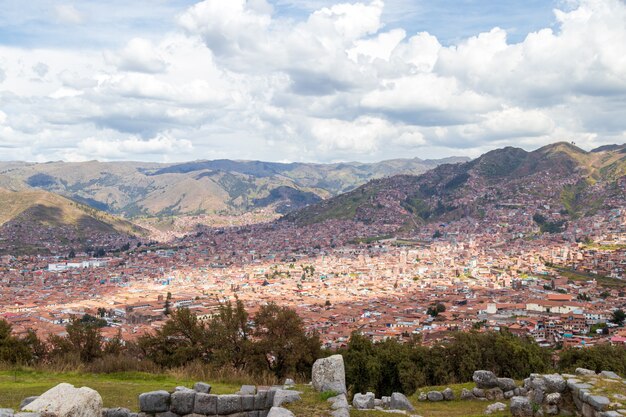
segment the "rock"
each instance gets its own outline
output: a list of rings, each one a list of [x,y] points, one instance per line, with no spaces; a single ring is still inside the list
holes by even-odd
[[[559,408],[557,405],[551,404],[547,404],[545,405],[544,405],[543,409],[546,415],[558,415],[559,413]]]
[[[500,400],[504,399],[504,395],[503,391],[499,388],[493,388],[489,389],[485,389],[484,392],[485,394],[485,398],[490,401],[496,400]]]
[[[418,401],[427,401],[428,399],[427,394],[423,392],[420,392],[419,396],[418,397]]]
[[[187,387],[182,386],[178,386],[176,387],[175,388],[175,392],[178,391],[191,391],[195,392],[194,390]]]
[[[413,411],[414,408],[405,395],[401,393],[392,393],[390,403],[390,409],[399,410],[406,410]]]
[[[606,411],[597,414],[597,417],[623,417],[621,416],[623,415],[616,411]]]
[[[596,375],[595,371],[584,368],[576,368],[575,373],[575,374],[580,375]]]
[[[117,408],[107,409],[105,413],[104,412],[104,417],[130,417],[131,411],[128,409],[119,407]]]
[[[328,401],[331,402],[331,408],[336,409],[344,408],[348,408],[349,406],[346,395],[344,394],[340,394],[340,395],[333,397],[329,398]]]
[[[249,394],[245,395],[241,395],[242,409],[244,411],[251,411],[255,410],[254,403],[255,405],[255,395]]]
[[[196,392],[192,390],[185,390],[183,391],[177,391],[171,394],[170,399],[170,410],[175,413],[180,415],[184,415],[192,413],[194,409],[194,405]]]
[[[352,404],[355,409],[366,410],[370,409],[374,409],[375,405],[374,402],[375,398],[372,393],[364,394],[358,393],[354,395]]]
[[[510,378],[498,378],[498,386],[501,390],[505,392],[507,391],[511,391],[517,388],[517,386],[514,380]]]
[[[476,388],[476,387],[472,389],[472,393],[474,397],[479,398],[483,398],[485,397],[485,393],[484,389],[478,388]]]
[[[607,397],[598,395],[589,395],[587,399],[586,400],[587,403],[592,406],[595,410],[600,411],[604,411],[609,406],[610,402],[610,401]]]
[[[562,393],[566,389],[567,385],[566,381],[561,375],[557,374],[552,374],[548,375],[543,375],[543,379],[545,382],[545,389],[546,393]]]
[[[504,398],[506,399],[510,399],[515,396],[520,394],[518,393],[517,395],[514,390],[511,390],[509,391],[504,392]]]
[[[266,408],[267,408],[266,404],[268,403],[268,398],[267,400],[268,392],[269,391],[264,390],[260,390],[255,394],[254,399],[254,409],[259,410]]]
[[[611,379],[621,379],[621,377],[614,372],[610,371],[603,371],[599,374],[603,377]]]
[[[454,393],[452,389],[448,387],[442,391],[442,393],[444,400],[449,401],[454,400]]]
[[[85,387],[77,388],[70,384],[62,383],[47,391],[38,398],[26,406],[27,410],[34,412],[56,414],[56,417],[88,417],[101,416],[102,412],[102,398],[98,392],[90,388]]]
[[[551,393],[546,395],[544,401],[546,404],[553,405],[559,405],[561,401],[561,394],[559,393]]]
[[[26,407],[25,406],[31,403],[39,397],[40,396],[31,396],[23,399],[20,404],[19,409],[22,410]]]
[[[158,391],[154,391],[140,394],[139,399],[140,411],[147,413],[153,413],[164,412],[169,410],[170,399],[170,395],[167,391],[162,390]]]
[[[382,407],[383,403],[382,404],[382,399],[376,399],[375,397],[374,402],[375,407]]]
[[[437,391],[431,391],[427,393],[427,397],[429,401],[434,402],[438,402],[443,400],[444,398],[443,394],[441,392]]]
[[[242,395],[252,395],[256,394],[256,386],[254,385],[242,385],[239,391],[239,394]]]
[[[506,404],[498,402],[491,404],[486,408],[485,413],[486,414],[488,415],[506,410]]]
[[[211,390],[211,385],[203,382],[196,382],[194,385],[193,389],[197,392],[201,393],[210,394]]]
[[[319,359],[313,364],[312,375],[312,384],[315,389],[320,392],[329,391],[333,391],[337,393],[347,393],[345,382],[345,370],[343,358],[341,355],[333,355],[329,357]]]
[[[525,397],[520,396],[516,396],[511,399],[510,406],[510,410],[513,417],[533,417],[533,408],[531,403],[529,399]]]
[[[33,412],[20,412],[16,414],[15,413],[14,417],[41,417],[43,416],[39,413]]]
[[[231,414],[238,413],[242,411],[242,404],[240,395],[228,394],[230,395],[217,395],[217,414],[222,415],[226,415]]]
[[[197,392],[194,398],[194,402],[193,413],[200,414],[209,415],[213,415],[217,414],[217,395],[207,394],[208,393]],[[265,403],[262,404],[265,406]]]
[[[284,383],[284,386],[290,387],[295,385],[295,381],[293,379],[289,378],[287,378]]]
[[[350,417],[350,414],[348,409],[346,408],[339,408],[341,409],[334,410],[331,414],[332,417]]]
[[[269,417],[295,417],[293,413],[290,411],[284,408],[278,407],[272,407],[269,412],[270,413],[266,416]]]
[[[474,394],[469,390],[465,388],[463,388],[460,395],[460,399],[463,400],[471,400],[475,398]]]
[[[279,389],[274,393],[273,407],[279,407],[283,404],[301,400],[300,393],[296,391]],[[217,412],[221,415],[222,413]]]
[[[167,412],[157,413],[156,413],[155,417],[179,417],[179,415],[170,411],[165,411]]]
[[[14,410],[12,409],[4,408],[0,408],[0,417],[13,417],[14,415]]]
[[[391,397],[389,396],[383,396],[381,397],[382,407],[385,408],[389,408],[390,406],[391,401]]]
[[[487,388],[493,388],[498,387],[498,379],[493,372],[484,370],[479,370],[474,372],[473,376],[473,380],[476,384],[477,387],[482,389]]]

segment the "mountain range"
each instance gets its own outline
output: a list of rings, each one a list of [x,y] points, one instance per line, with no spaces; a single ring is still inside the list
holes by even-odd
[[[372,179],[401,174],[418,175],[443,163],[466,162],[468,158],[454,157],[440,160],[400,159],[368,164],[362,163],[312,164],[306,163],[277,163],[254,161],[217,160],[169,164],[130,162],[100,162],[94,161],[78,163],[57,162],[41,163],[11,162],[0,162],[0,187],[15,191],[40,189],[55,193],[100,210],[129,218],[142,217],[208,214],[236,215],[258,209],[268,209],[278,214],[283,214],[353,189]]]

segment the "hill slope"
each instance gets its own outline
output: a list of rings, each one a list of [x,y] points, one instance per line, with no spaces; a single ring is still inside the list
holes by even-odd
[[[11,162],[0,163],[0,186],[11,190],[42,189],[62,195],[112,214],[122,214],[129,217],[192,214],[239,214],[258,209],[267,209],[279,213],[284,213],[355,188],[371,179],[403,173],[418,174],[433,168],[444,162],[467,160],[467,158],[448,158],[441,161],[415,159],[385,161],[373,164],[350,163],[334,164],[307,164],[301,163],[285,164],[254,161],[233,161],[229,160],[201,161],[178,164],[165,164],[130,162],[100,162],[94,161],[79,163],[54,162],[42,164]]]
[[[560,212],[565,216],[575,218],[591,214],[600,208],[623,207],[625,202],[626,146],[622,145],[588,152],[564,142],[546,146],[531,152],[522,149],[509,147],[489,152],[474,160],[463,164],[445,164],[419,176],[401,175],[372,181],[352,191],[286,215],[283,220],[303,224],[310,224],[332,219],[352,220],[374,225],[416,226],[426,222],[446,222],[468,217],[481,218],[503,205],[525,206],[530,210],[542,210],[550,206],[550,212]]]

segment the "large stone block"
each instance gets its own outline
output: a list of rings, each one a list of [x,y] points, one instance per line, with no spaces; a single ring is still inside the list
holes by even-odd
[[[171,401],[170,410],[175,413],[180,415],[184,415],[192,413],[194,409],[194,404],[195,400],[196,392],[192,390],[186,390],[182,391],[177,391],[171,394]]]
[[[333,391],[337,393],[347,393],[345,382],[345,370],[343,358],[341,355],[334,355],[329,357],[319,359],[314,363],[312,371],[312,380],[313,386],[316,390],[321,392],[328,391]]]
[[[503,392],[515,390],[516,387],[517,389],[517,386],[514,380],[510,378],[498,378],[498,386]]]
[[[284,408],[278,407],[272,407],[269,412],[267,417],[295,417],[293,413],[290,411]]]
[[[610,401],[608,397],[597,395],[590,395],[585,401],[591,405],[595,410],[599,411],[603,411],[607,409],[610,403]]]
[[[211,389],[211,385],[203,382],[196,382],[194,385],[194,390],[197,392],[208,394],[210,393]]]
[[[262,410],[268,408],[266,404],[267,400],[267,391],[263,390],[257,392],[254,397],[254,409],[257,410]]]
[[[474,373],[472,378],[478,388],[485,389],[498,387],[498,379],[493,372],[484,370],[478,370],[474,372]]]
[[[255,409],[254,403],[255,397],[255,395],[250,394],[248,395],[241,395],[242,407],[243,411],[251,411]]]
[[[289,403],[301,400],[300,393],[296,391],[279,389],[274,392],[274,398],[272,406],[275,407],[279,407],[285,403]]]
[[[510,406],[510,410],[513,417],[533,417],[533,408],[531,403],[529,399],[525,397],[518,396],[511,398]]]
[[[217,414],[222,415],[226,415],[231,414],[238,413],[242,411],[242,406],[241,397],[238,395],[219,395],[217,398]]]
[[[169,392],[162,390],[139,394],[139,399],[140,411],[147,413],[155,413],[164,412],[169,410],[170,400],[170,394]]]
[[[208,394],[199,392],[195,394],[194,403],[194,407],[193,412],[197,414],[209,415],[213,415],[217,414],[217,400],[218,396],[216,395]]]
[[[566,381],[561,375],[557,374],[550,374],[545,376],[544,374],[543,379],[545,383],[545,389],[546,393],[562,393],[566,389],[567,385]]]
[[[450,388],[448,387],[441,392],[444,398],[444,400],[449,401],[454,400],[454,391]]]
[[[117,407],[119,408],[115,408],[107,409],[105,413],[104,412],[104,417],[130,417],[131,413],[132,412],[128,409],[124,408]]]
[[[428,401],[435,402],[443,401],[444,397],[442,393],[438,391],[431,391],[427,393],[427,397]]]
[[[413,411],[414,407],[413,406],[404,394],[395,392],[391,394],[390,408],[396,410],[406,410]]]
[[[35,412],[52,414],[58,417],[90,417],[102,415],[102,398],[98,392],[90,388],[84,387],[80,388],[76,388],[70,384],[62,383],[47,391],[38,398],[26,406],[26,410]]]
[[[374,405],[375,395],[371,393],[365,394],[358,393],[354,395],[352,404],[355,409],[366,410],[370,409],[374,409],[375,403]]]

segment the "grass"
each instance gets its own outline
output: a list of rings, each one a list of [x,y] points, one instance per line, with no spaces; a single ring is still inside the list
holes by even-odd
[[[561,275],[572,281],[576,282],[587,281],[595,279],[598,285],[608,288],[626,288],[626,281],[619,279],[600,275],[588,274],[573,270],[568,268],[553,266],[552,268],[556,270]]]
[[[171,390],[180,385],[191,387],[195,381],[190,379],[180,378],[164,374],[153,374],[134,372],[130,372],[107,374],[95,374],[72,372],[66,372],[60,373],[23,370],[19,371],[0,371],[0,408],[7,407],[17,409],[22,399],[29,396],[39,395],[62,382],[69,383],[77,387],[87,386],[99,392],[103,399],[104,407],[125,407],[138,412],[138,397],[140,393],[162,389]],[[212,386],[212,392],[217,394],[234,393],[239,389],[240,385],[228,384],[215,384],[209,381]]]

